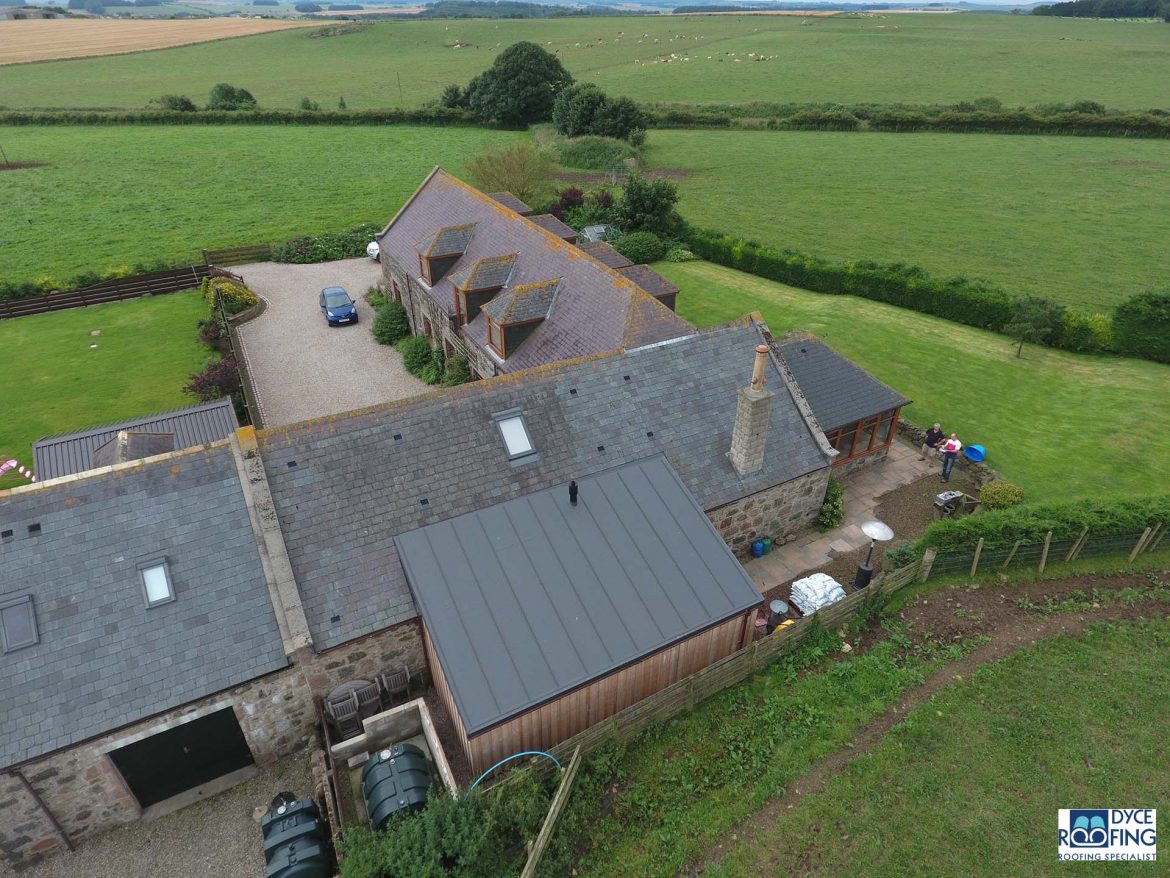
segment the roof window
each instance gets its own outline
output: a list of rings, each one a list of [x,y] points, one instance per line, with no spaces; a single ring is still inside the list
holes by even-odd
[[[0,632],[2,632],[2,645],[4,654],[39,643],[39,634],[37,629],[33,604],[31,595],[27,595],[0,603]]]
[[[535,454],[535,449],[525,423],[523,416],[519,411],[514,410],[496,415],[495,420],[508,453],[509,460],[514,460]]]
[[[139,564],[138,569],[141,577],[146,604],[148,608],[171,602],[175,599],[174,589],[170,579],[166,559],[156,558]]]

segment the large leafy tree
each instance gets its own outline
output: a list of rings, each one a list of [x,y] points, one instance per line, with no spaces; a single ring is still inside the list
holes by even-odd
[[[470,107],[481,120],[489,123],[510,126],[521,126],[550,119],[554,102],[561,90],[572,84],[572,77],[556,57],[534,43],[523,41],[510,46],[498,55],[490,68],[472,80],[467,89],[467,99]]]
[[[633,100],[627,97],[611,99],[597,85],[590,83],[577,83],[561,91],[555,101],[552,113],[552,119],[557,131],[569,137],[596,135],[626,140],[635,131],[647,128],[646,116]]]
[[[683,223],[675,208],[678,198],[677,186],[666,180],[648,180],[635,174],[629,178],[625,184],[621,198],[615,208],[615,222],[626,233],[641,231],[650,232],[662,238],[672,238],[681,232]]]

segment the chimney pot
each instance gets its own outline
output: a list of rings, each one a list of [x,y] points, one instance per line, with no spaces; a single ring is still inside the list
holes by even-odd
[[[756,346],[756,351],[752,377],[750,386],[752,390],[759,391],[764,388],[765,380],[765,367],[769,350],[766,345],[761,344]]]
[[[569,497],[571,505],[576,505],[578,498],[578,487],[576,481],[572,480],[569,486]]]

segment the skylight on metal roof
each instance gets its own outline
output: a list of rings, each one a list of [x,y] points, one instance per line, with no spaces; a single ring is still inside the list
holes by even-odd
[[[507,451],[509,460],[514,460],[535,454],[536,450],[532,441],[522,414],[516,410],[495,415],[496,422]]]

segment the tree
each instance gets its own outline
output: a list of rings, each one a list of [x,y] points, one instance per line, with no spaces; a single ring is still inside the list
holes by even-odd
[[[1118,352],[1164,362],[1170,362],[1170,291],[1140,293],[1118,306],[1114,315],[1114,346]]]
[[[347,105],[343,96],[339,97],[337,106],[339,110],[343,111],[347,110]]]
[[[454,83],[445,87],[439,101],[440,105],[446,108],[467,108],[468,104],[467,91]]]
[[[1017,357],[1022,356],[1022,349],[1025,342],[1041,343],[1058,331],[1063,321],[1064,307],[1048,300],[1029,296],[1018,301],[1011,319],[1004,327],[1004,333],[1018,341]]]
[[[624,233],[648,231],[667,239],[674,237],[682,230],[683,223],[675,208],[678,198],[677,186],[666,180],[648,180],[638,175],[632,175],[627,179],[622,195],[615,208],[615,222]]]
[[[611,99],[598,87],[591,83],[579,83],[562,90],[554,103],[552,118],[555,128],[562,134],[569,137],[595,135],[627,140],[636,131],[645,129],[648,123],[647,117],[634,101],[627,97]]]
[[[572,77],[556,57],[532,42],[522,41],[510,46],[498,55],[490,68],[472,80],[467,89],[468,105],[481,121],[508,126],[521,126],[550,119],[554,102],[560,91],[572,84]]]
[[[225,110],[230,111],[255,109],[257,105],[256,99],[247,90],[224,83],[214,85],[209,95],[208,110]]]
[[[547,186],[552,168],[550,158],[528,141],[519,141],[506,146],[486,149],[473,158],[467,166],[472,179],[481,190],[490,192],[503,191],[511,192],[525,202],[535,203]]]
[[[306,96],[302,98],[299,104],[299,109],[303,111],[319,111],[320,108],[318,103]]]
[[[309,14],[322,11],[322,7],[318,4],[307,2],[304,2],[295,4],[294,8],[297,12]]]
[[[168,95],[170,94],[159,97],[154,101],[161,109],[176,112],[194,112],[198,109],[194,102],[188,97],[181,95]]]

